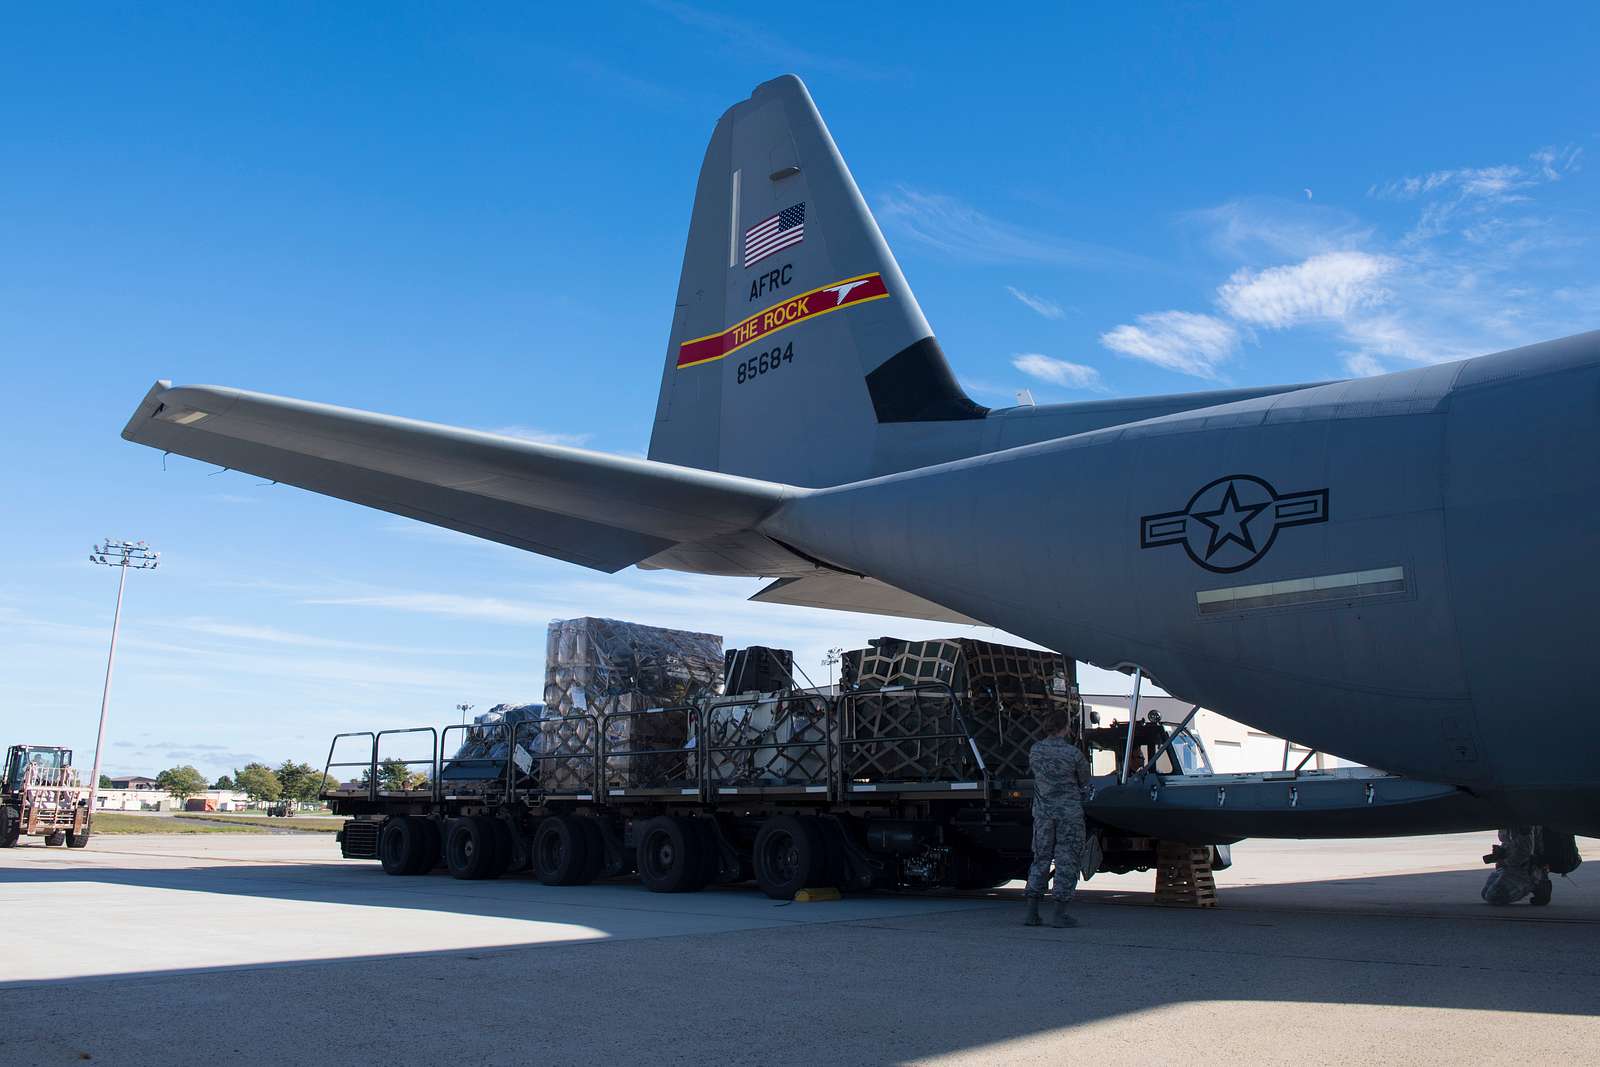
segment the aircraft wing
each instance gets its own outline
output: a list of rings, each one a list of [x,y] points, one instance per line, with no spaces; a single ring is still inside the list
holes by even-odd
[[[778,578],[748,599],[758,602],[803,606],[968,625],[983,625],[980,621],[875,579],[833,571],[821,571],[811,575]]]
[[[698,546],[709,572],[775,574],[815,568],[754,531],[753,526],[796,490],[776,483],[502,436],[316,403],[214,386],[176,387],[162,380],[153,386],[121,433],[125,439],[610,573],[658,555]]]

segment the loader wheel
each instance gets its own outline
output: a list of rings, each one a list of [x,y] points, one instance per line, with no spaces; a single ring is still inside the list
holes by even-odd
[[[753,849],[754,873],[757,885],[772,899],[791,900],[803,888],[832,884],[833,880],[827,844],[822,827],[815,818],[780,815],[768,819],[757,834]]]
[[[9,848],[15,846],[20,836],[21,823],[19,811],[12,807],[0,807],[0,848]]]
[[[66,843],[68,848],[80,849],[86,847],[89,841],[90,833],[86,831],[80,834],[68,831],[66,835]]]
[[[438,824],[432,819],[424,817],[409,817],[416,827],[419,846],[416,851],[414,868],[408,873],[419,875],[428,874],[441,863],[442,842]]]
[[[572,814],[550,815],[540,821],[534,837],[533,854],[533,865],[536,876],[544,885],[585,885],[597,872],[590,859],[591,839],[583,824],[587,821]]]
[[[584,838],[585,856],[582,884],[588,884],[600,876],[606,868],[606,847],[603,833],[596,818],[589,816],[579,816],[575,818]]]
[[[606,824],[598,817],[594,819],[595,828],[599,831],[601,841],[600,850],[603,860],[599,877],[618,878],[634,873],[636,869],[636,849],[627,847],[620,838],[620,829],[614,824]],[[610,847],[611,834],[616,834],[617,847],[614,852]]]
[[[492,823],[486,817],[459,817],[448,824],[445,852],[446,865],[452,877],[471,880],[493,877],[497,851]]]
[[[494,860],[489,877],[499,877],[510,871],[516,858],[515,845],[510,824],[504,819],[488,816],[494,843]]]
[[[63,831],[57,831],[46,836],[45,843],[48,846],[61,846],[65,844],[66,840],[66,833]]]
[[[644,823],[639,832],[637,850],[637,866],[641,883],[652,892],[672,893],[697,891],[705,887],[707,879],[704,837],[693,819],[680,816],[659,816]]]
[[[385,874],[396,876],[422,874],[427,869],[419,865],[425,861],[426,849],[430,837],[421,820],[409,817],[395,816],[386,820],[380,832],[378,855]]]
[[[957,890],[977,890],[998,888],[1018,877],[1026,877],[1026,864],[1018,875],[1016,863],[989,852],[978,852],[959,856],[955,882]]]
[[[738,865],[739,869],[724,872],[722,858],[721,836],[712,816],[694,818],[692,821],[702,840],[705,885],[727,884],[741,880],[743,864]]]

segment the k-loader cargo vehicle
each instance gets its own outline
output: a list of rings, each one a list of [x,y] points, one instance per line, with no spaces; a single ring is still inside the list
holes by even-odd
[[[324,795],[335,812],[348,817],[338,836],[344,857],[378,859],[389,874],[416,876],[442,865],[458,878],[486,878],[529,868],[545,884],[572,885],[634,873],[652,891],[676,892],[752,880],[771,897],[789,900],[803,887],[985,889],[1025,876],[1030,857],[1032,784],[1027,769],[1028,749],[1059,710],[1074,718],[1082,744],[1114,736],[1115,781],[1127,761],[1175,776],[1210,770],[1202,744],[1186,727],[1145,719],[1136,730],[1097,728],[1075,691],[1071,662],[1055,654],[976,642],[889,642],[855,655],[856,680],[839,690],[812,688],[712,696],[679,706],[549,715],[537,704],[498,721],[338,735],[331,746],[325,773],[346,780]],[[1154,867],[1156,840],[1098,827],[1096,869],[1127,870]],[[897,666],[877,676],[933,675],[915,684],[871,685],[869,676],[890,656]]]

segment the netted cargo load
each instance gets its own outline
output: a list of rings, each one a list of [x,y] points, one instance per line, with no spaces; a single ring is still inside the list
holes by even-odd
[[[829,714],[831,700],[827,697],[798,693],[786,695],[751,694],[748,702],[719,703],[706,710],[704,736],[696,738],[711,781],[718,785],[771,786],[827,785],[829,764],[836,749],[837,719]]]
[[[544,705],[535,703],[525,704],[502,703],[475,717],[471,725],[461,732],[461,741],[454,755],[446,759],[441,774],[442,780],[452,787],[504,779],[514,727],[519,741],[526,748],[537,741],[539,729],[531,725],[543,717]]]
[[[973,776],[977,765],[964,739],[900,740],[894,739],[959,732],[949,697],[959,700],[962,715],[992,778],[1027,778],[1027,754],[1033,743],[1047,734],[1048,713],[1060,708],[1074,713],[1078,707],[1074,662],[1054,653],[967,639],[950,639],[913,642],[883,637],[867,648],[843,654],[844,687],[852,692],[852,737],[882,739],[849,747],[846,776],[858,780],[904,780]],[[880,692],[894,686],[915,687],[903,692]]]
[[[639,788],[668,785],[690,780],[694,776],[685,747],[691,716],[678,711],[646,712],[679,707],[720,693],[724,666],[721,636],[667,629],[607,619],[587,617],[553,621],[548,629],[544,717],[539,728],[544,753],[594,753],[598,724],[606,723],[608,751],[640,754],[608,757],[604,771],[610,788]],[[592,784],[592,773],[576,755],[569,759],[544,759],[539,774],[544,788],[571,790]]]

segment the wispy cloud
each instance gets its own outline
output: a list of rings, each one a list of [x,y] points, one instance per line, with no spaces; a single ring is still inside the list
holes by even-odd
[[[1018,301],[1044,318],[1055,320],[1063,319],[1065,313],[1062,307],[1057,303],[1049,299],[1028,293],[1008,285],[1006,290]]]
[[[312,598],[305,600],[307,604],[367,607],[489,622],[515,624],[546,623],[554,616],[549,608],[531,607],[527,604],[495,597],[440,593],[408,593]]]
[[[521,425],[509,425],[495,428],[489,432],[541,444],[549,444],[570,447],[582,447],[593,439],[593,434],[588,432],[571,433],[545,430]]]
[[[1389,295],[1379,282],[1398,265],[1392,258],[1360,252],[1327,252],[1296,264],[1255,271],[1240,269],[1218,289],[1219,304],[1231,317],[1250,325],[1279,329],[1317,320],[1343,321],[1355,311],[1382,303]]]
[[[1179,222],[1198,232],[1209,249],[1222,258],[1245,262],[1298,260],[1329,252],[1363,248],[1373,240],[1373,226],[1347,211],[1335,207],[1259,197],[1234,199],[1209,208],[1186,212],[1179,216]]]
[[[1369,196],[1393,199],[1416,199],[1443,192],[1452,192],[1464,198],[1496,200],[1518,197],[1521,191],[1541,183],[1558,181],[1581,166],[1582,147],[1567,145],[1562,147],[1549,146],[1530,153],[1528,164],[1503,164],[1485,167],[1436,170],[1424,175],[1405,177],[1369,187]]]
[[[569,67],[575,72],[586,77],[598,86],[626,96],[630,101],[641,102],[675,110],[700,105],[699,100],[677,87],[640,76],[636,71],[625,70],[590,56],[575,56],[569,60]]]
[[[493,650],[391,644],[359,641],[328,637],[255,624],[202,617],[190,617],[164,625],[191,633],[237,642],[244,647],[268,645],[305,649],[321,649],[409,656],[471,656],[496,655]]]
[[[1064,387],[1080,389],[1096,389],[1101,387],[1101,378],[1098,370],[1090,366],[1069,362],[1037,353],[1024,353],[1013,356],[1012,365],[1019,371],[1038,380]]]
[[[998,219],[952,196],[922,191],[902,185],[878,199],[877,218],[900,235],[967,262],[1078,265],[1085,264],[1131,266],[1139,262],[1136,257],[1108,248],[1067,238],[1041,234],[1035,229],[1018,226]]]
[[[1260,341],[1257,330],[1319,329],[1344,345],[1338,355],[1348,373],[1367,376],[1405,365],[1459,359],[1591,327],[1600,309],[1600,288],[1582,252],[1596,234],[1587,212],[1557,216],[1536,206],[1542,190],[1582,169],[1580,148],[1541,148],[1522,163],[1443,169],[1375,185],[1367,191],[1373,201],[1406,206],[1391,235],[1348,212],[1302,203],[1240,199],[1183,218],[1202,227],[1215,254],[1243,262],[1216,288],[1216,314],[1160,311],[1101,335],[1107,347],[1181,372],[1210,378],[1242,337]],[[1586,293],[1592,297],[1569,299],[1562,294]]]
[[[884,64],[864,64],[845,59],[836,54],[808,51],[792,44],[793,35],[775,31],[770,23],[749,21],[675,0],[647,0],[650,6],[689,28],[703,32],[721,40],[723,56],[736,56],[748,62],[753,60],[784,69],[803,69],[826,72],[842,77],[861,80],[880,80],[900,75],[899,68]]]
[[[1185,374],[1210,379],[1219,378],[1218,367],[1234,353],[1239,339],[1238,330],[1230,323],[1209,315],[1172,310],[1137,316],[1136,323],[1120,325],[1100,335],[1101,343],[1115,352]]]
[[[1508,205],[1529,201],[1534,187],[1558,181],[1581,167],[1582,148],[1570,146],[1546,147],[1532,153],[1526,163],[1448,169],[1398,179],[1368,188],[1368,195],[1378,199],[1423,201],[1417,223],[1406,236],[1408,242],[1421,242],[1445,233],[1460,215],[1483,215]]]

